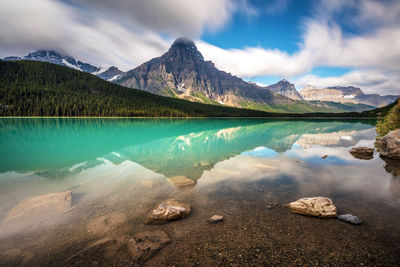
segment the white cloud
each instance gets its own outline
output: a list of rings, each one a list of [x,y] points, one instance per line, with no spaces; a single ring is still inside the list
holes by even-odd
[[[183,36],[196,38],[205,31],[216,31],[222,28],[229,20],[233,12],[240,12],[252,14],[253,8],[245,1],[223,0],[219,1],[209,0],[199,1],[173,0],[169,1],[157,0],[136,1],[122,0],[111,1],[89,0],[76,1],[42,0],[38,1],[30,0],[0,0],[0,57],[15,55],[21,56],[32,50],[43,49],[55,49],[96,65],[104,66],[115,65],[124,70],[129,70],[148,60],[165,52],[176,37]]]
[[[289,77],[301,74],[310,71],[313,67],[320,66],[376,68],[387,71],[400,71],[400,27],[383,28],[378,30],[374,33],[364,36],[355,36],[347,37],[343,36],[341,29],[336,25],[330,25],[312,20],[305,22],[306,30],[303,43],[300,46],[300,50],[293,54],[289,54],[283,51],[276,49],[267,49],[260,47],[248,47],[241,49],[223,49],[201,41],[197,42],[198,47],[206,59],[214,61],[218,67],[239,76],[252,77],[264,75],[277,75]]]
[[[332,83],[337,80],[336,85],[345,83],[361,86],[370,92],[379,90],[383,93],[394,93],[399,94],[400,88],[397,77],[400,72],[400,2],[380,2],[369,0],[364,0],[361,5],[358,1],[324,1],[316,11],[315,16],[304,21],[304,28],[303,39],[299,46],[299,50],[292,54],[287,53],[278,49],[267,49],[260,47],[246,47],[242,49],[224,49],[199,41],[197,42],[199,49],[207,60],[215,61],[217,67],[241,77],[254,77],[272,75],[289,78],[307,73],[315,67],[343,67],[361,70],[369,69],[369,72],[361,71],[344,76],[317,80]],[[339,25],[335,21],[336,15],[342,11],[344,7],[358,10],[345,22],[363,28],[358,30],[362,33],[356,35],[345,35]],[[315,76],[307,75],[302,77],[303,81],[308,78],[316,80]],[[374,82],[377,77],[383,80],[379,83]]]
[[[45,48],[59,50],[80,59],[101,66],[115,65],[127,70],[166,51],[170,41],[166,41],[157,34],[148,30],[128,28],[116,21],[96,16],[84,9],[80,9],[57,1],[47,0],[36,1],[32,0],[1,0],[0,21],[1,29],[0,40],[1,56],[18,55],[23,55],[32,50]]]
[[[236,11],[249,16],[258,16],[267,10],[260,10],[246,0],[206,0],[202,1],[172,0],[168,1],[160,0],[133,1],[125,0],[108,1],[102,0],[39,0],[0,0],[0,57],[12,55],[23,55],[32,50],[45,48],[56,49],[93,64],[102,66],[115,65],[124,70],[132,69],[142,63],[165,52],[176,37],[181,36],[199,38],[203,32],[214,32],[222,29],[230,20]],[[298,51],[291,54],[278,49],[269,49],[261,47],[245,47],[241,49],[223,49],[200,40],[196,42],[205,58],[213,61],[217,67],[240,77],[253,77],[269,75],[281,76],[289,79],[306,73],[319,66],[349,67],[358,71],[344,76],[336,77],[337,81],[357,85],[363,84],[367,91],[377,89],[392,93],[400,89],[397,76],[400,71],[400,1],[352,0],[327,0],[318,4],[313,16],[303,22],[304,30]],[[355,12],[340,22],[358,28],[359,35],[346,35],[335,21],[345,8],[351,8]],[[264,7],[272,12],[280,12],[286,8],[288,2],[272,1],[270,5]],[[301,77],[320,81],[333,82],[335,77],[323,78],[308,75]],[[375,82],[376,77],[383,79],[380,83]]]
[[[170,34],[174,36],[184,36],[192,38],[197,38],[204,30],[215,31],[220,29],[227,23],[230,18],[232,13],[237,9],[238,5],[231,0],[207,0],[197,1],[175,0],[149,0],[141,1],[119,0],[110,1],[106,0],[80,0],[79,3],[85,4],[90,8],[96,8],[102,10],[106,14],[119,16],[127,16],[135,25],[161,33]],[[239,6],[248,8],[247,1],[241,1]]]

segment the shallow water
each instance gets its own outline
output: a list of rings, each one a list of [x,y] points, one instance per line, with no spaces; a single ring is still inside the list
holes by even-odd
[[[71,256],[100,238],[128,236],[150,229],[164,229],[174,241],[146,264],[152,265],[165,264],[201,265],[218,264],[296,264],[325,263],[342,264],[351,262],[390,265],[398,263],[400,228],[400,177],[395,176],[397,168],[376,156],[371,160],[358,160],[347,152],[354,146],[372,146],[376,135],[373,121],[228,119],[68,119],[46,118],[8,118],[0,121],[0,253],[16,249],[33,256],[28,259],[16,256],[14,264],[79,265],[105,264],[122,265],[131,264],[122,252],[112,259],[104,259],[103,255],[92,254],[65,261]],[[360,217],[364,222],[362,226],[348,225],[333,219],[325,220],[291,214],[283,205],[299,198],[322,195],[332,198],[340,214],[351,213]],[[32,197],[72,190],[72,207],[57,211],[53,216],[46,214],[24,216],[23,211],[17,224],[6,223],[15,206]],[[147,213],[159,202],[170,197],[192,204],[193,212],[188,218],[162,226],[150,226],[143,224]],[[173,181],[175,176],[183,176],[196,182],[193,187],[177,188]],[[224,224],[211,226],[204,222],[213,214],[222,214],[225,218]],[[315,250],[324,251],[330,255],[316,255]],[[255,246],[240,252],[250,243]],[[306,242],[309,246],[302,247],[301,242]],[[267,230],[269,237],[263,236]]]

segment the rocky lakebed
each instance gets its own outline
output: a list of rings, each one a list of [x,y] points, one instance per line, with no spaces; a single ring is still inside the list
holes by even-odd
[[[161,169],[149,169],[128,160],[122,160],[117,163],[104,159],[102,164],[84,168],[80,165],[67,171],[75,175],[67,179],[58,171],[59,178],[48,179],[49,173],[13,174],[12,179],[19,180],[19,184],[4,182],[8,176],[2,175],[2,201],[0,213],[0,266],[245,266],[274,265],[341,266],[346,265],[365,266],[399,266],[400,260],[400,167],[395,139],[381,138],[375,150],[371,137],[375,133],[367,129],[353,132],[353,137],[362,136],[356,142],[330,146],[325,143],[331,136],[318,135],[319,144],[324,140],[324,146],[309,146],[318,136],[303,136],[305,141],[299,141],[284,153],[278,154],[268,148],[259,148],[232,155],[217,162],[198,160],[191,164],[192,173],[160,175]],[[341,132],[341,136],[351,134]]]

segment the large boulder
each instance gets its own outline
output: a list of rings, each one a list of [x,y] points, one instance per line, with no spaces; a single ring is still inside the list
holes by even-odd
[[[127,249],[131,258],[137,263],[141,264],[150,258],[158,251],[166,245],[171,241],[167,234],[163,231],[159,230],[150,231],[137,234],[133,238],[128,241],[127,245]]]
[[[376,146],[381,156],[385,158],[396,160],[400,160],[400,128],[392,131],[387,134],[386,135],[375,142],[375,146]]]
[[[356,158],[365,160],[369,160],[373,158],[374,149],[373,148],[363,147],[354,147],[349,151],[352,156]]]
[[[171,199],[163,202],[152,210],[148,216],[147,221],[147,223],[164,223],[175,220],[180,219],[190,214],[191,210],[189,204],[183,203],[182,203],[176,200]]]
[[[291,211],[291,212],[300,214],[304,215],[313,216],[324,218],[335,217],[337,216],[337,210],[333,203],[331,199],[325,197],[321,197],[302,198],[294,202],[288,203],[288,207]]]
[[[62,221],[67,214],[67,213],[71,208],[71,203],[72,191],[64,191],[66,192],[52,193],[33,197],[22,200],[8,212],[0,228],[0,235],[7,235],[17,233],[26,230],[32,231],[54,225]]]

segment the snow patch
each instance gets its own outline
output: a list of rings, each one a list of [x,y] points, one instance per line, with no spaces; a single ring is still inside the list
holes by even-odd
[[[106,81],[112,81],[117,79],[117,77],[118,79],[120,75],[118,75],[120,74],[116,75]]]
[[[106,69],[103,69],[101,66],[98,71],[91,73],[94,75],[98,75],[106,71]]]
[[[344,95],[343,98],[347,99],[351,99],[355,98],[355,95]]]
[[[71,64],[64,59],[62,59],[62,63],[68,67],[78,70],[83,71],[81,69],[76,66]]]

